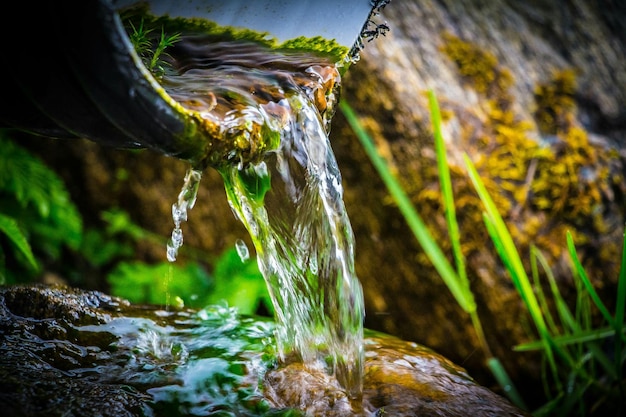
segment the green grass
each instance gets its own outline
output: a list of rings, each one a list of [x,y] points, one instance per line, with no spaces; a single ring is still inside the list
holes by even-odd
[[[567,233],[567,249],[572,265],[572,279],[576,280],[577,293],[575,311],[571,311],[560,292],[553,274],[546,260],[536,247],[531,246],[531,271],[526,271],[518,250],[506,224],[470,158],[464,154],[464,161],[467,174],[483,205],[483,221],[494,247],[534,324],[537,340],[514,347],[514,354],[537,350],[541,352],[543,360],[542,380],[546,403],[531,413],[535,416],[586,416],[604,408],[624,413],[624,407],[618,405],[626,397],[623,370],[626,359],[626,338],[624,330],[624,311],[626,304],[626,234],[619,278],[615,313],[611,313],[597,294],[578,257],[571,233]],[[377,151],[373,141],[348,103],[342,100],[340,108],[362,145],[417,240],[461,308],[469,314],[486,358],[486,364],[510,400],[520,408],[528,410],[525,402],[508,376],[499,359],[493,356],[486,341],[466,271],[455,207],[438,104],[434,93],[429,90],[429,102],[442,199],[454,265],[449,262],[388,165]],[[593,309],[597,309],[603,321],[599,323],[592,321]],[[542,291],[541,276],[546,278],[550,293]],[[556,311],[553,315],[551,304]]]
[[[170,34],[166,35],[163,27],[161,27],[160,36],[153,36],[153,28],[147,28],[143,18],[136,27],[131,20],[128,21],[129,29],[129,38],[137,53],[141,58],[147,68],[158,77],[165,73],[165,64],[162,57],[166,55],[165,50],[181,40],[181,33]]]

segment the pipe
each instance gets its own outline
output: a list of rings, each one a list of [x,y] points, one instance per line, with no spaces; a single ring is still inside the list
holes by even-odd
[[[202,141],[180,140],[196,129],[193,123],[167,95],[137,56],[121,22],[119,10],[137,2],[125,0],[87,0],[79,1],[60,0],[39,3],[15,2],[10,12],[3,12],[0,18],[0,32],[4,41],[3,62],[0,66],[0,78],[4,84],[2,96],[4,103],[0,112],[0,127],[8,127],[51,138],[86,138],[101,144],[122,148],[150,148],[166,155],[189,159],[201,151]],[[300,2],[296,1],[198,0],[175,2],[153,0],[148,2],[153,14],[186,17],[200,17],[226,26],[243,27],[270,34],[281,41],[301,36],[334,39],[348,50],[354,45],[373,7],[368,0]]]

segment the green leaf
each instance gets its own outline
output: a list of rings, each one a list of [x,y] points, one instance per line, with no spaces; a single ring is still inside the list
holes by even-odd
[[[90,264],[98,268],[103,267],[110,262],[124,258],[128,258],[134,256],[134,250],[131,244],[118,237],[112,237],[100,230],[89,229],[85,231],[82,244],[80,250],[81,255],[85,257]]]
[[[101,212],[101,217],[108,225],[105,232],[110,236],[113,236],[119,234],[126,234],[135,240],[139,240],[147,238],[149,233],[144,229],[133,222],[128,212],[118,208],[114,208]]]
[[[107,277],[113,295],[124,298],[134,303],[161,305],[173,305],[178,304],[175,300],[181,300],[185,306],[196,308],[204,307],[203,301],[208,295],[210,288],[210,277],[202,267],[194,262],[183,266],[166,262],[150,265],[140,262],[121,262],[116,267]]]
[[[0,130],[0,192],[5,200],[0,208],[0,212],[15,219],[35,251],[39,249],[54,258],[59,256],[62,245],[66,245],[73,249],[77,249],[80,245],[82,237],[82,219],[71,199],[61,178],[38,158],[12,141],[5,130]]]
[[[245,314],[255,314],[262,301],[271,312],[272,305],[264,278],[261,273],[256,262],[250,260],[243,262],[234,248],[228,250],[221,255],[216,264],[213,272],[214,280],[214,285],[213,290],[207,299],[207,304],[213,304],[225,302],[230,306],[237,307],[240,313]]]
[[[14,245],[24,256],[27,260],[30,266],[35,270],[39,270],[39,265],[32,252],[30,245],[15,220],[0,213],[0,230]]]

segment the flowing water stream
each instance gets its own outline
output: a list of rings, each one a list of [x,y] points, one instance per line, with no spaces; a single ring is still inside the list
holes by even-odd
[[[342,179],[328,137],[328,131],[339,91],[340,75],[336,65],[321,58],[303,54],[268,52],[251,43],[208,42],[198,38],[183,38],[172,52],[171,70],[160,80],[168,94],[216,128],[217,140],[228,140],[236,145],[228,161],[223,161],[217,166],[213,163],[201,163],[189,169],[184,186],[172,210],[175,227],[167,249],[168,260],[174,261],[183,239],[180,223],[187,220],[187,210],[193,207],[202,172],[208,164],[217,169],[223,178],[228,201],[235,215],[246,227],[255,246],[258,264],[266,281],[276,315],[276,339],[278,355],[283,364],[300,362],[311,368],[323,369],[337,380],[358,408],[362,396],[363,372],[363,326],[364,310],[361,286],[354,270],[353,234],[343,201]],[[251,160],[247,157],[254,151],[259,155]]]

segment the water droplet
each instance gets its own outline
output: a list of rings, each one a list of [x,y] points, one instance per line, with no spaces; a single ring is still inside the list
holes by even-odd
[[[248,261],[250,257],[250,255],[249,250],[246,244],[242,239],[238,239],[235,244],[236,249],[238,254],[240,258],[244,263]]]
[[[170,241],[167,245],[167,258],[169,262],[173,262],[176,261],[178,250],[178,248],[173,246]]]
[[[183,245],[183,235],[180,226],[182,222],[187,221],[188,217],[188,209],[191,209],[195,204],[200,180],[202,176],[202,172],[190,167],[187,171],[182,189],[178,196],[177,202],[172,205],[172,217],[175,226],[170,240],[167,245],[167,258],[169,262],[175,262],[178,253],[178,249]]]
[[[183,240],[183,238],[182,229],[178,228],[176,228],[172,231],[172,235],[171,237],[174,247],[178,247],[182,246]]]
[[[176,203],[172,205],[172,217],[176,226],[179,226],[182,221],[186,221],[187,219],[187,214],[186,210],[182,210],[177,203]]]

